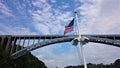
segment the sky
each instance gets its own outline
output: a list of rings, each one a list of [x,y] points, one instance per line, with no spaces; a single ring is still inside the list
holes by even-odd
[[[80,33],[83,34],[120,34],[120,12],[120,0],[0,0],[0,34],[3,35],[63,35],[65,25],[67,25],[74,17],[74,11],[77,11],[78,13],[78,19],[80,26]],[[33,56],[34,55],[44,62],[48,68],[55,68],[56,66],[59,68],[64,68],[65,66],[72,65],[77,65],[81,64],[81,60],[79,60],[78,56],[77,47],[73,46],[70,41],[66,43],[63,43],[55,44],[48,46],[32,51]],[[117,59],[120,57],[119,51],[120,53],[120,48],[115,47],[113,46],[95,43],[89,43],[85,45],[84,46],[84,50],[86,58],[86,62],[89,63],[102,63],[107,64],[112,63]],[[70,35],[75,33],[75,29],[73,32],[67,34]]]

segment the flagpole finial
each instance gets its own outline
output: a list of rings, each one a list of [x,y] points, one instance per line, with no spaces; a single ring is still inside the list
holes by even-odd
[[[76,14],[78,12],[75,11],[74,13]]]

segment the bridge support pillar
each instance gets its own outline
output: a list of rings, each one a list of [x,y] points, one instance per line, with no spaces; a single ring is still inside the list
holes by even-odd
[[[5,48],[5,50],[8,54],[10,52],[11,46],[11,41],[12,43],[11,38],[11,36],[9,36],[8,39],[7,44]]]
[[[5,37],[3,36],[2,35],[0,44],[3,48],[3,45]]]
[[[17,38],[15,36],[11,42],[11,46],[10,53],[11,55],[14,51],[15,53],[15,47],[17,40]]]

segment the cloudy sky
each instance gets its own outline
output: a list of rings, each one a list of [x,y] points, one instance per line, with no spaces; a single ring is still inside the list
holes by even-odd
[[[74,16],[74,11],[76,11],[78,12],[78,16],[80,27],[81,33],[84,34],[120,34],[120,8],[120,0],[0,0],[0,34],[3,35],[63,35],[64,30],[64,26],[68,24],[72,19]],[[72,46],[70,42],[66,43],[54,44],[53,45],[41,48],[38,49],[33,51],[32,54],[39,58],[41,60],[50,68],[54,68],[57,66],[60,68],[62,68],[69,65],[78,65],[82,62],[78,58],[77,48],[74,46]],[[91,62],[92,63],[101,63],[108,64],[113,62],[120,57],[119,51],[120,53],[120,48],[115,47],[107,45],[94,43],[89,43],[84,46],[84,47],[86,58],[87,63]],[[75,31],[72,32],[74,33],[68,33],[70,34],[74,34]]]

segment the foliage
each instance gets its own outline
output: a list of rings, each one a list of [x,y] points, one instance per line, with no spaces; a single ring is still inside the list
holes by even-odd
[[[30,53],[27,54],[15,60],[13,60],[11,59],[9,53],[8,55],[0,45],[0,68],[47,68],[43,62],[39,60],[37,59],[39,58],[37,58]]]
[[[112,65],[112,63],[108,65],[103,65],[102,63],[100,64],[93,64],[91,63],[87,64],[88,68],[120,68],[120,59],[117,59]],[[67,66],[64,68],[84,68],[83,65],[78,65],[80,66]]]

